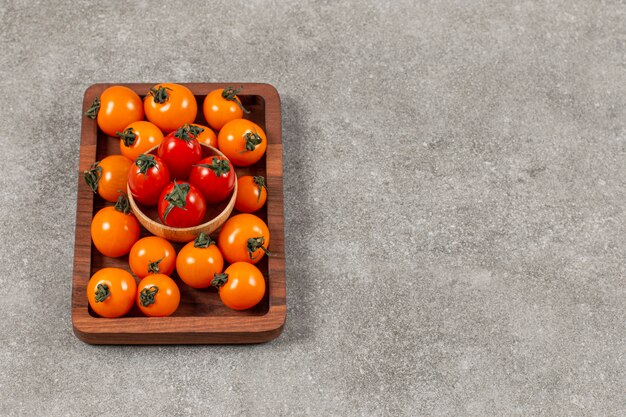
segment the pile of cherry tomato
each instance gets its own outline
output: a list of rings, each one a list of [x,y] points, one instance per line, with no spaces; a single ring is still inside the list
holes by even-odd
[[[267,186],[262,176],[236,176],[235,166],[249,166],[260,160],[266,152],[267,138],[262,128],[243,117],[247,112],[237,96],[240,90],[232,87],[212,91],[205,98],[202,108],[208,126],[194,124],[199,107],[195,97],[184,85],[165,83],[151,87],[143,100],[132,90],[123,86],[108,87],[86,112],[86,116],[95,119],[101,130],[119,142],[120,154],[108,156],[94,164],[84,175],[87,184],[103,199],[114,204],[98,211],[91,221],[91,236],[96,249],[108,258],[128,255],[130,272],[120,268],[102,268],[89,279],[86,292],[90,306],[99,316],[111,318],[125,316],[135,304],[145,315],[155,317],[169,316],[178,309],[181,295],[177,281],[171,277],[175,270],[183,284],[195,288],[217,287],[222,304],[236,310],[250,309],[262,300],[267,286],[261,271],[255,266],[268,251],[270,236],[266,223],[253,213],[263,207],[267,198]],[[161,223],[175,228],[192,227],[204,223],[207,206],[220,203],[232,195],[236,180],[239,184],[235,207],[239,213],[229,218],[220,230],[216,241],[202,232],[177,253],[174,246],[164,238],[156,236],[140,237],[140,224],[131,211],[126,192],[128,187],[134,200],[145,206],[156,206]],[[225,156],[202,157],[201,143],[219,149]],[[156,155],[146,152],[158,145]]]

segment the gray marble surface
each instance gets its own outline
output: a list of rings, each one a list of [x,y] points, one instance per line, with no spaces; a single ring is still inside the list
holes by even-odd
[[[626,187],[626,5],[621,1],[503,2],[499,1],[297,2],[234,1],[136,2],[114,1],[36,2],[0,1],[0,252],[4,265],[0,278],[0,415],[49,416],[71,415],[408,416],[622,416],[626,414]],[[82,93],[93,82],[156,82],[254,81],[275,84],[283,99],[288,321],[283,336],[271,343],[256,346],[92,347],[73,337],[69,303]]]

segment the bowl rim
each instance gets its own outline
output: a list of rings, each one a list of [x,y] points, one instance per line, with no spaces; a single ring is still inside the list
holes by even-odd
[[[200,229],[204,229],[215,223],[223,214],[227,212],[231,213],[234,208],[238,189],[238,180],[236,172],[232,163],[219,149],[203,143],[199,143],[201,146],[206,148],[218,155],[227,159],[231,166],[235,174],[235,185],[230,200],[226,206],[222,211],[207,222],[194,226],[182,228],[172,227],[156,221],[144,213],[135,202],[131,192],[129,184],[127,182],[127,196],[132,210],[134,214],[152,225],[159,227],[166,231],[181,233],[190,232],[194,232]],[[151,154],[157,150],[160,145],[156,145],[145,152],[145,154]]]

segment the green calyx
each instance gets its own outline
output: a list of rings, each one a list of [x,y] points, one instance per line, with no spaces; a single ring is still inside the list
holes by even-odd
[[[175,137],[185,141],[189,141],[195,139],[200,133],[204,131],[204,129],[198,126],[191,125],[189,124],[185,124],[177,130],[174,134]]]
[[[171,88],[160,86],[157,87],[159,88],[151,87],[149,92],[148,94],[153,97],[154,102],[158,104],[162,104],[168,101],[169,99],[169,95],[168,90],[172,90]]]
[[[259,202],[261,197],[262,189],[265,188],[267,192],[267,187],[265,182],[265,178],[262,176],[254,176],[253,179],[254,184],[258,186],[258,191],[257,202]]]
[[[116,210],[125,214],[129,214],[131,209],[128,199],[126,195],[122,193],[118,198],[118,199],[114,207],[115,207]]]
[[[165,199],[169,203],[165,211],[163,216],[163,220],[165,220],[173,208],[176,207],[186,211],[186,199],[189,192],[190,188],[189,184],[185,183],[178,184],[174,180],[174,187],[171,192],[166,194]]]
[[[164,257],[154,262],[150,262],[148,266],[148,273],[156,274],[159,273],[160,269],[159,268],[159,264],[163,261]]]
[[[216,243],[210,237],[210,236],[205,234],[202,231],[194,241],[194,247],[197,248],[207,248],[211,245]]]
[[[224,88],[222,92],[222,97],[227,100],[230,101],[234,101],[238,106],[245,114],[249,114],[251,112],[244,108],[243,106],[237,95],[243,88],[243,86],[241,86],[237,89],[231,86]]]
[[[135,161],[135,165],[140,169],[140,173],[145,175],[148,169],[152,168],[153,167],[157,167],[157,163],[153,155],[147,154],[140,154]]]
[[[141,290],[139,296],[140,294],[140,302],[142,306],[146,307],[150,305],[155,303],[155,297],[158,292],[159,288],[156,286],[150,286],[152,287],[147,287]]]
[[[249,238],[247,242],[247,248],[250,259],[253,260],[257,258],[253,255],[257,250],[261,249],[264,253],[269,255],[270,253],[264,245],[265,241],[263,236]]]
[[[123,142],[126,147],[130,147],[131,146],[135,143],[137,136],[138,135],[134,133],[133,127],[129,127],[122,132],[116,132],[116,134]]]
[[[213,280],[211,281],[211,285],[217,288],[221,287],[221,286],[225,285],[228,280],[228,274],[224,273],[215,273],[214,276]]]
[[[94,119],[96,118],[101,104],[99,97],[96,97],[89,108],[88,109],[85,113],[85,116],[89,118]]]
[[[211,163],[212,164],[198,164],[193,166],[198,166],[202,167],[207,168],[213,171],[217,177],[219,177],[227,173],[231,170],[228,160],[224,159],[221,159],[217,157],[213,157]]]
[[[245,145],[245,150],[242,152],[250,151],[254,151],[257,145],[261,144],[263,140],[259,134],[255,131],[253,132],[248,132],[243,136],[246,142]]]
[[[84,171],[84,177],[85,181],[90,187],[95,194],[97,192],[98,186],[99,181],[102,176],[103,170],[101,166],[99,166],[99,161],[96,161],[88,171]]]
[[[96,288],[95,295],[95,302],[97,303],[105,301],[110,295],[111,295],[110,290],[107,284],[98,284]]]

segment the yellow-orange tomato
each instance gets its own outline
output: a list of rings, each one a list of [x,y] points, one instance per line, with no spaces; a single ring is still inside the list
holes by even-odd
[[[210,286],[215,274],[219,274],[223,271],[224,261],[221,252],[210,238],[203,233],[201,233],[194,241],[187,244],[180,250],[176,260],[176,269],[179,276],[183,282],[194,288],[205,288]]]
[[[94,164],[89,170],[84,172],[84,178],[88,185],[103,198],[110,202],[116,202],[121,193],[126,193],[127,189],[127,182],[129,173],[132,163],[130,159],[120,155],[111,155]]]
[[[258,217],[252,214],[243,213],[231,217],[223,226],[218,236],[218,246],[224,257],[229,263],[240,262],[245,262],[256,264],[265,254],[270,243],[270,233],[266,224]]]
[[[219,130],[227,123],[232,120],[242,118],[244,112],[249,113],[242,105],[237,95],[241,89],[234,89],[232,86],[225,89],[220,89],[210,92],[206,97],[203,103],[203,112],[208,124],[215,130]]]
[[[87,293],[88,301],[92,309],[99,315],[103,317],[112,318],[120,317],[128,313],[134,303],[136,295],[136,283],[131,274],[124,270],[117,268],[103,268],[94,274],[90,279],[87,286]]]
[[[267,140],[266,135],[262,128],[256,124],[248,120],[242,119],[237,119],[229,122],[221,129],[218,135],[218,147],[229,159],[235,166],[248,166],[257,162],[265,153],[267,145]]]
[[[238,179],[238,190],[235,205],[235,207],[238,211],[246,213],[252,213],[262,208],[266,201],[267,197],[267,189],[264,177],[262,176],[243,176]]]
[[[168,133],[194,121],[197,113],[197,103],[194,95],[188,88],[179,84],[163,83],[153,86],[144,99],[144,107],[146,116],[148,120],[160,128],[164,133]]]
[[[85,114],[87,117],[96,118],[99,128],[108,135],[115,137],[117,131],[121,131],[126,126],[136,121],[142,120],[144,116],[144,108],[140,97],[132,90],[123,86],[113,86],[106,89],[100,96],[96,98],[91,106]]]
[[[217,136],[214,131],[210,128],[202,125],[196,124],[192,124],[192,126],[198,127],[204,130],[199,133],[196,137],[199,143],[203,144],[217,148]]]
[[[161,273],[169,276],[173,271],[176,264],[176,253],[172,244],[162,237],[152,236],[141,238],[136,242],[131,249],[129,256],[129,265],[134,274],[139,278],[143,278],[150,274]]]
[[[160,129],[155,125],[146,121],[137,121],[129,125],[121,132],[117,132],[118,137],[120,137],[120,150],[122,155],[133,161],[141,154],[145,153],[150,149],[160,144],[163,140],[164,136]]]
[[[130,211],[130,207],[127,199],[125,195],[121,195],[116,205],[103,208],[96,213],[91,222],[91,235],[93,242],[97,249],[104,255],[110,257],[118,257],[127,254],[138,239],[140,235],[140,228],[139,223],[135,217]]]
[[[165,317],[174,313],[178,308],[180,301],[180,291],[177,285],[169,276],[162,274],[154,274],[148,276],[141,280],[137,289],[136,302],[141,311],[146,315],[152,317]]]
[[[236,262],[231,265],[225,270],[223,274],[216,274],[212,284],[218,288],[220,299],[227,307],[237,310],[244,310],[253,307],[261,301],[265,293],[265,280],[260,270],[254,265],[244,262]]]

